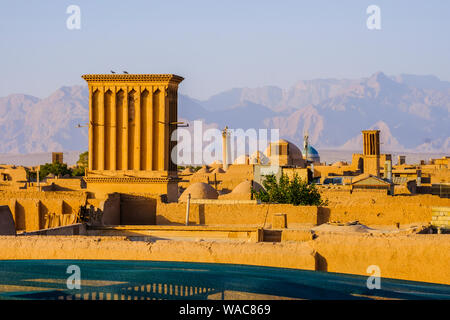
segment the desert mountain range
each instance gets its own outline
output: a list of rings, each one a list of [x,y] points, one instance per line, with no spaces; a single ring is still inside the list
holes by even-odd
[[[440,80],[434,76],[402,75],[390,77],[379,71],[368,78],[352,79],[321,79],[300,81],[288,89],[271,86],[255,88],[233,88],[201,101],[179,93],[179,118],[188,122],[202,119],[208,127],[253,128],[280,128],[280,136],[301,145],[304,131],[308,131],[312,145],[319,149],[362,150],[361,130],[372,128],[381,129],[382,151],[437,152],[450,153],[450,82]],[[88,143],[88,131],[86,127],[77,128],[78,124],[85,125],[88,121],[88,86],[61,87],[48,97],[42,99],[24,94],[14,94],[0,98],[0,133],[3,139],[0,145],[0,153],[26,153],[79,150],[86,150]]]

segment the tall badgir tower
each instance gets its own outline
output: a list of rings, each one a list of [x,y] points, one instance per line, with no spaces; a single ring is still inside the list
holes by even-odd
[[[171,158],[172,148],[176,145],[176,141],[171,141],[171,136],[177,125],[177,92],[179,83],[184,79],[180,76],[169,74],[88,74],[81,77],[88,82],[89,92],[89,163],[85,178],[88,190],[96,194],[121,193],[127,194],[134,193],[142,193],[156,195],[167,195],[168,201],[176,201],[178,180],[177,173],[176,159]]]

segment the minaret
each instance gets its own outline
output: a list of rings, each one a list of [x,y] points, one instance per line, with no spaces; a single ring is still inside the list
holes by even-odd
[[[309,144],[308,140],[309,138],[307,130],[304,136],[304,143],[305,157],[305,161],[307,165],[308,162],[308,150]]]
[[[223,166],[223,170],[227,171],[228,167],[228,128],[227,125],[222,132],[222,152],[223,160],[222,162]]]

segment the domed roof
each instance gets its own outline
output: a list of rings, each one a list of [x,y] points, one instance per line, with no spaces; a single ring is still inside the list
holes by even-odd
[[[209,173],[209,169],[208,166],[201,166],[203,167],[196,172],[198,173]]]
[[[319,156],[319,154],[317,150],[313,147],[310,145],[308,145],[308,155],[315,155]],[[302,150],[303,155],[304,154],[306,153],[304,147]]]
[[[302,149],[302,153],[304,158],[307,154],[308,159],[306,160],[320,162],[320,156],[318,152],[315,148],[310,145],[308,145],[308,148],[307,153],[303,147]]]
[[[272,152],[274,147],[275,146],[287,144],[288,145],[287,149],[288,163],[285,164],[292,165],[304,165],[304,160],[302,154],[302,153],[298,147],[293,143],[284,139],[281,139],[276,142],[273,142],[269,144],[265,151],[265,153],[269,158],[271,163],[276,162],[276,158],[280,156],[282,157],[287,155],[278,155],[276,151]]]
[[[234,160],[233,164],[249,164],[250,160],[250,157],[246,154],[242,154],[244,155],[241,155]]]
[[[201,182],[197,182],[190,185],[188,187],[182,194],[179,199],[179,201],[187,201],[188,195],[189,194],[191,195],[191,199],[216,199],[218,198],[218,194],[216,190],[210,185],[206,183]]]
[[[181,174],[185,174],[185,175],[194,173],[194,172],[193,168],[189,167],[186,167],[181,173]]]
[[[225,173],[225,171],[221,168],[223,167],[219,167],[215,168],[212,172],[213,173]]]
[[[265,151],[265,154],[270,157],[271,156],[272,156],[271,150],[271,146],[283,144],[288,144],[289,148],[289,155],[292,157],[298,158],[299,156],[300,158],[302,157],[302,153],[300,149],[293,143],[284,139],[280,139],[279,141],[273,142],[269,144]],[[275,155],[277,154],[272,154]]]
[[[217,165],[221,165],[222,163],[222,161],[220,160],[216,160],[211,163],[212,166]]]
[[[267,156],[262,152],[258,150],[257,150],[250,156],[249,163],[252,164],[258,164],[258,155],[259,157],[259,163],[263,165],[265,165],[269,163],[269,160]]]
[[[332,166],[334,166],[339,167],[348,165],[346,162],[342,161],[338,161],[332,164]]]
[[[236,194],[250,194],[252,187],[256,192],[264,188],[258,183],[254,181],[245,180],[239,184],[233,189],[231,193]]]

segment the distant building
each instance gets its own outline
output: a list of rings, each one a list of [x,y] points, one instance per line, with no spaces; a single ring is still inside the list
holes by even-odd
[[[54,164],[58,163],[62,164],[63,162],[63,152],[52,152],[52,163]]]
[[[269,159],[271,165],[288,166],[294,166],[305,167],[305,161],[299,148],[293,143],[283,139],[278,140],[280,141],[270,143],[266,150],[265,149],[265,154]]]
[[[359,191],[375,192],[376,191],[390,195],[394,195],[394,186],[391,182],[387,181],[375,176],[371,175],[361,175],[361,176],[353,179],[351,184],[352,192]]]

